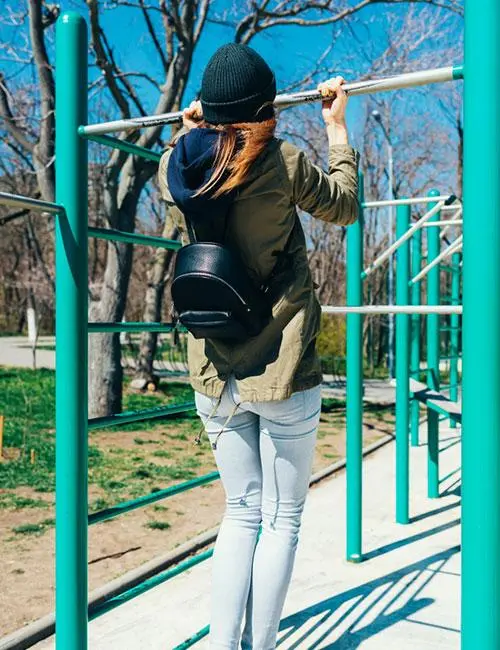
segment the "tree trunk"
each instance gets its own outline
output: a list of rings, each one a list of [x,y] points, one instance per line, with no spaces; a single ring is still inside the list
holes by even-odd
[[[89,417],[99,417],[121,412],[122,404],[122,385],[123,373],[121,365],[121,354],[119,332],[110,334],[94,334],[90,335],[88,356],[89,364]],[[106,267],[100,299],[90,302],[89,317],[91,322],[119,322],[123,319],[132,260],[132,246],[116,243],[109,246],[108,255],[108,262]]]
[[[150,269],[147,276],[148,281],[145,299],[143,318],[143,322],[159,322],[161,318],[162,305],[165,287],[168,277],[168,272],[173,259],[173,251],[157,248],[154,253]],[[153,363],[157,348],[158,332],[143,332],[141,336],[140,345],[135,374],[135,379],[142,381],[144,387],[149,383],[156,383],[153,371]],[[178,229],[172,228],[168,215],[162,235],[166,239],[178,239]]]
[[[89,341],[89,417],[98,417],[120,412],[122,405],[122,386],[123,372],[121,364],[121,353],[119,333],[111,334],[91,334]],[[89,311],[89,319],[93,322],[121,322],[125,311],[127,294],[132,265],[133,247],[119,242],[108,242],[107,261],[100,296],[90,300]],[[142,189],[149,178],[147,173],[139,173],[131,158],[123,168],[120,182],[117,188],[111,184],[106,190],[106,204],[109,208],[108,219],[111,226],[129,232],[133,231],[138,200]],[[114,212],[114,208],[119,202],[120,208]]]

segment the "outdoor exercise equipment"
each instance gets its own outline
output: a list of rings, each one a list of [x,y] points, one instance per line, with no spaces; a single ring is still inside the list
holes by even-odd
[[[500,3],[496,0],[465,0],[465,61],[471,76],[465,79],[464,248],[467,261],[463,271],[464,390],[463,409],[462,650],[497,650],[500,646],[500,558],[500,399],[500,293],[496,290],[499,270],[500,222],[497,211],[500,204],[500,130],[497,117],[500,113]],[[131,243],[146,243],[143,236],[116,230],[87,229],[87,138],[149,160],[159,161],[160,153],[105,134],[166,123],[172,116],[154,116],[87,126],[87,28],[83,17],[71,12],[60,16],[57,28],[57,63],[56,204],[2,194],[0,202],[56,214],[56,338],[57,342],[56,385],[57,470],[56,475],[56,592],[57,646],[62,650],[87,650],[87,433],[96,423],[87,419],[87,333],[99,331],[169,331],[171,323],[94,323],[87,325],[87,235]],[[434,292],[438,263],[427,271],[429,305],[409,305],[409,242],[420,230],[409,237],[409,203],[399,203],[397,260],[401,275],[397,279],[397,327],[406,332],[398,345],[397,381],[403,392],[397,401],[397,520],[408,523],[408,407],[410,361],[407,347],[410,315],[428,314],[427,332],[433,334],[428,358],[428,386],[439,392],[431,383],[438,381],[439,357],[439,314],[448,313],[458,318],[462,308],[455,301],[450,305],[439,305]],[[362,560],[361,539],[362,313],[373,306],[363,306],[363,213],[358,222],[348,228],[348,268],[347,307],[330,307],[348,314],[347,368],[348,410],[347,464],[349,528],[347,551],[350,560]],[[459,66],[346,85],[351,95],[416,86],[462,78],[463,69]],[[102,612],[212,555],[208,551],[190,559],[173,571],[156,576],[145,584],[100,605]],[[431,196],[427,221],[438,220],[447,197]],[[316,91],[284,99],[282,107],[321,99]],[[99,426],[112,425],[139,414],[122,414],[100,419]],[[147,237],[148,245],[178,247],[178,243]],[[140,412],[140,417],[170,413],[170,407]],[[188,647],[207,634],[206,627],[178,648]],[[438,226],[425,231],[441,240]],[[439,254],[439,247],[429,253],[428,263]],[[420,282],[413,282],[410,295],[416,295]],[[430,460],[434,481],[438,471]],[[127,511],[123,503],[117,510]]]
[[[352,83],[346,83],[343,87],[347,94],[352,96],[420,86],[435,83],[451,81],[463,78],[463,66],[450,66],[440,68],[402,74],[384,78],[365,80]],[[116,132],[127,131],[165,124],[173,124],[181,122],[183,115],[182,110],[170,113],[127,119],[81,126],[79,133],[86,137]],[[303,104],[322,101],[324,97],[316,89],[309,91],[301,91],[294,93],[281,94],[276,96],[274,104],[278,109],[284,109]]]

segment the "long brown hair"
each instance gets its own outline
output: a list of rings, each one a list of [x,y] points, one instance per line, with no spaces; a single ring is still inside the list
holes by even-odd
[[[213,173],[208,181],[195,193],[199,196],[208,193],[217,187],[212,196],[217,197],[230,191],[241,184],[246,178],[252,165],[265,148],[274,135],[277,119],[273,118],[260,122],[248,122],[225,125],[215,127],[222,132],[218,140]],[[225,176],[226,178],[218,188],[217,186]]]

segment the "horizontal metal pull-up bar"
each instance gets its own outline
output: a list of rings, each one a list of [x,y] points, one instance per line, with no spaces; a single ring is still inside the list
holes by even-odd
[[[420,86],[433,83],[446,82],[463,78],[463,66],[459,65],[402,74],[384,78],[347,83],[343,87],[349,95],[359,95]],[[166,124],[179,123],[182,119],[183,111],[119,120],[80,127],[79,132],[84,136],[144,128]],[[323,96],[316,90],[302,91],[295,93],[277,95],[274,104],[277,108],[288,108],[292,106],[321,101]]]
[[[441,200],[426,213],[416,222],[398,239],[390,246],[373,262],[368,266],[362,274],[362,277],[365,278],[377,268],[386,260],[406,241],[411,238],[413,234],[427,222],[431,218],[441,210],[444,205],[453,203],[456,199],[455,195],[450,195],[445,201]]]
[[[456,314],[462,314],[462,305],[373,305],[351,306],[340,305],[338,306],[322,306],[322,312],[328,314],[358,314],[373,315],[396,314],[417,314],[424,315],[437,314],[441,315]]]
[[[424,224],[423,227],[427,228],[428,227],[437,227],[448,226],[461,225],[463,224],[463,220],[459,219],[455,220],[451,219],[453,220],[445,220],[435,221],[429,222]]]
[[[460,220],[460,216],[461,218],[463,213],[463,209],[461,206],[460,208],[453,216],[451,220],[452,223],[451,223],[443,228],[440,234],[440,238],[443,239],[446,235],[446,234],[449,230],[453,226],[455,222],[458,223],[459,221],[463,224],[463,220]]]
[[[409,282],[410,286],[418,281],[428,274],[427,273],[444,259],[450,255],[454,253],[459,251],[462,247],[463,235],[461,235],[427,265],[413,278]]]
[[[429,195],[424,197],[415,197],[399,199],[382,200],[374,201],[367,201],[362,204],[363,209],[370,208],[380,208],[392,206],[412,205],[424,203],[429,203]],[[440,201],[446,201],[449,197],[449,195],[440,196],[432,197],[433,200]]]
[[[14,194],[4,192],[0,192],[0,204],[17,208],[25,208],[36,211],[54,213],[60,213],[65,210],[62,206],[55,203],[45,201]]]

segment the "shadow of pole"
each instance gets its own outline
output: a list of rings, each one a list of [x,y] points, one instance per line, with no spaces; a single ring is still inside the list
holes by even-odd
[[[399,548],[403,547],[448,530],[460,524],[460,519],[458,518],[454,520],[420,533],[415,534],[400,540],[395,541],[368,552],[363,557],[365,561],[367,561],[379,556],[390,552]]]
[[[372,580],[315,604],[283,619],[280,625],[280,631],[286,631],[278,640],[277,646],[282,645],[305,626],[311,618],[322,617],[307,632],[303,632],[292,644],[288,646],[289,650],[306,647],[307,639],[323,625],[328,625],[328,620],[336,616],[341,608],[353,601],[342,615],[338,617],[318,639],[307,646],[308,650],[312,650],[329,637],[351,616],[355,617],[346,630],[335,640],[327,645],[322,646],[322,650],[355,650],[367,639],[388,628],[433,604],[434,600],[430,598],[416,598],[422,591],[441,571],[450,558],[460,551],[459,546],[455,546],[408,565],[383,577]],[[375,618],[362,627],[354,629],[373,613],[374,607],[390,594],[393,589],[394,594]],[[397,609],[387,613],[394,603],[404,597],[423,575],[427,576],[418,589],[409,595],[407,601]],[[374,601],[369,599],[378,588],[383,590]],[[433,564],[439,564],[436,569],[428,571]],[[401,585],[412,573],[416,574]],[[458,523],[452,521],[447,527]]]

